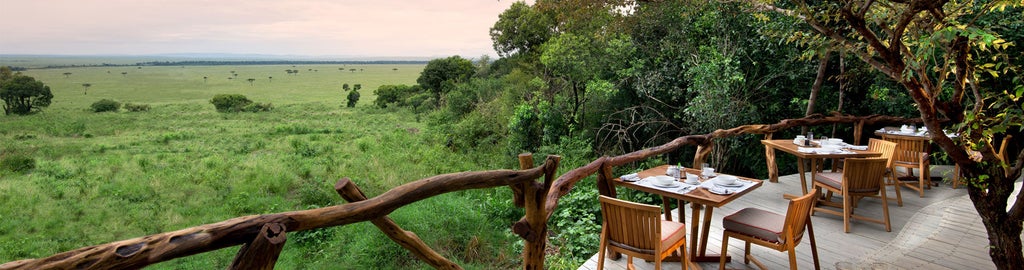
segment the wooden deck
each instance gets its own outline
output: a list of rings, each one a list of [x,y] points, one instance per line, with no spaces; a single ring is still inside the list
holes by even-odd
[[[893,198],[889,208],[893,232],[886,232],[883,225],[855,220],[851,221],[851,233],[843,233],[842,217],[821,213],[812,216],[822,269],[836,269],[837,262],[850,263],[859,268],[870,269],[996,269],[987,252],[987,234],[964,188],[953,190],[947,181],[938,186],[926,191],[924,199],[908,189],[903,190],[903,207],[896,206],[894,190],[890,187],[886,192]],[[708,243],[708,252],[719,253],[721,245],[721,218],[743,208],[754,206],[784,214],[788,201],[782,198],[783,193],[800,194],[800,182],[797,174],[781,176],[778,183],[765,182],[764,186],[725,206],[715,210]],[[752,254],[772,269],[788,269],[788,258],[786,254],[752,244]],[[729,253],[734,260],[726,265],[726,269],[757,269],[756,265],[742,263],[743,242],[733,239],[729,243]],[[881,200],[868,198],[861,201],[856,210],[858,214],[881,217]],[[813,269],[809,243],[805,240],[797,248],[799,269]],[[618,260],[606,260],[604,269],[625,269],[626,261],[624,257]],[[945,176],[949,179],[948,166],[932,166],[932,176]],[[597,256],[595,250],[595,255],[577,269],[582,270],[596,269]],[[654,269],[653,265],[642,260],[634,260],[637,269]],[[699,263],[703,269],[718,269],[718,263]],[[680,269],[679,263],[664,263],[662,269]]]

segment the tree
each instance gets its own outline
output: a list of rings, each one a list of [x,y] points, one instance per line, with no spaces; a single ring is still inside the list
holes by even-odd
[[[554,25],[553,20],[545,14],[536,10],[535,8],[523,2],[515,2],[507,9],[499,15],[499,19],[495,23],[490,29],[490,35],[493,42],[493,46],[500,56],[508,56],[529,54],[535,51],[555,33],[552,29]]]
[[[208,78],[208,76],[204,76],[203,79],[205,84],[207,82]]]
[[[350,87],[348,83],[344,83],[342,87],[345,92],[346,90],[346,92],[350,90]]]
[[[1024,131],[1024,77],[1021,73],[1021,50],[1005,38],[1016,38],[1019,43],[1024,19],[1021,15],[1022,3],[1018,1],[947,1],[910,0],[906,1],[875,1],[815,2],[793,1],[794,7],[790,10],[753,1],[749,2],[757,9],[785,14],[802,19],[814,32],[794,39],[810,43],[816,40],[827,40],[833,49],[852,53],[876,70],[902,85],[911,97],[928,130],[942,130],[945,126],[955,129],[961,135],[954,139],[941,132],[933,132],[932,140],[959,166],[968,184],[968,193],[989,234],[990,256],[999,269],[1015,269],[1024,264],[1021,235],[1024,224],[1024,193],[1017,194],[1015,203],[1008,207],[1008,198],[1014,190],[1014,183],[1024,167],[1024,150],[1012,156],[1006,163],[1001,162],[990,143],[996,138]],[[971,158],[967,150],[975,150],[981,154],[980,162]],[[1021,136],[1014,136],[1011,145],[1019,145]]]
[[[446,58],[436,59],[430,60],[417,79],[417,83],[427,90],[434,94],[436,100],[440,105],[440,100],[442,95],[450,90],[451,85],[467,81],[475,72],[475,68],[471,61],[458,56],[453,56]]]
[[[87,95],[87,91],[90,86],[91,88],[91,84],[89,83],[83,83],[82,85],[84,89],[83,95]]]
[[[250,78],[246,80],[249,82],[250,82],[250,86],[253,86],[254,85],[254,81],[257,79],[254,78]]]
[[[127,72],[122,72],[120,73],[124,76],[122,77],[127,77],[125,76],[129,73]]]
[[[273,77],[272,76],[268,76],[268,82],[272,82]]]
[[[354,90],[352,91],[357,91],[361,89],[361,84],[354,84],[352,88]]]
[[[69,72],[65,72],[62,74],[66,77],[64,78],[67,78],[73,73]]]
[[[347,103],[347,107],[355,107],[360,97],[359,91],[355,89],[351,91],[350,91],[347,97],[348,102]]]
[[[39,108],[49,106],[53,97],[49,87],[31,77],[18,74],[0,76],[4,80],[0,80],[0,98],[5,102],[4,109],[6,115],[14,114],[23,115],[31,113],[33,109],[38,110]]]

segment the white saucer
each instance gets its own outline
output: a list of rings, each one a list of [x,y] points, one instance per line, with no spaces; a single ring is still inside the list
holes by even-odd
[[[738,181],[731,184],[729,185],[721,184],[717,182],[713,182],[714,185],[725,187],[738,187],[743,185],[744,184]]]

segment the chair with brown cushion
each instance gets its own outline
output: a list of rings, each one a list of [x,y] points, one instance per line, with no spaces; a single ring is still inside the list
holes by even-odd
[[[816,174],[813,180],[814,189],[820,192],[823,189],[842,196],[842,203],[833,202],[830,198],[819,199],[818,206],[813,208],[812,213],[818,211],[843,216],[844,231],[848,233],[850,228],[849,223],[850,219],[857,219],[884,224],[886,231],[891,231],[887,198],[885,191],[884,175],[886,171],[887,158],[875,157],[877,158],[846,158],[846,166],[840,178],[836,178],[834,174]],[[882,198],[883,218],[879,219],[853,214],[857,201],[864,197],[878,197]],[[842,208],[842,212],[820,206],[828,206]]]
[[[892,157],[897,146],[897,143],[879,139],[871,138],[869,141],[867,150],[881,153],[880,157],[888,159],[886,166],[886,186],[894,186],[897,199],[898,206],[902,206],[901,190],[898,180],[893,173],[893,167],[894,160]]]
[[[734,238],[745,241],[744,256],[744,263],[748,264],[751,260],[762,269],[767,269],[764,265],[750,254],[750,244],[755,244],[767,247],[782,252],[788,251],[790,265],[790,269],[797,269],[796,255],[795,248],[802,239],[805,227],[808,233],[815,269],[820,269],[813,230],[810,220],[810,212],[815,202],[815,197],[820,193],[815,189],[809,193],[790,200],[787,212],[785,216],[777,213],[756,208],[745,208],[723,218],[723,226],[724,230],[722,244],[722,249],[719,270],[725,269],[725,262],[729,238]]]
[[[924,190],[931,188],[929,152],[930,154],[930,141],[924,140],[907,138],[906,136],[883,134],[883,139],[889,141],[897,143],[896,149],[893,155],[893,163],[891,167],[895,179],[898,186],[906,187],[918,191],[920,197],[923,197]],[[915,182],[914,175],[915,169],[919,172]],[[897,168],[903,168],[905,172],[900,172]]]
[[[1001,144],[996,154],[1000,161],[1004,163],[1009,162],[1009,157],[1006,151],[1009,142],[1013,135],[1006,135]],[[955,190],[961,183],[960,168],[958,164],[954,166],[953,187]],[[970,157],[976,161],[980,161],[982,157],[981,153],[973,150],[969,150]],[[1006,174],[1010,174],[1009,173],[1010,168],[1006,167],[1008,168],[1004,168]]]
[[[597,269],[603,269],[606,250],[616,251],[627,255],[627,269],[634,269],[632,258],[637,257],[654,262],[655,269],[661,269],[661,261],[677,250],[682,257],[681,268],[686,270],[688,260],[685,248],[686,236],[686,227],[684,223],[662,220],[660,207],[625,201],[601,195],[599,199],[603,218]]]

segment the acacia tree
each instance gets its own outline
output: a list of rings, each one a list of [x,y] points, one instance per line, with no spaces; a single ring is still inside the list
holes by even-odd
[[[1021,236],[1024,219],[1024,193],[1017,194],[1015,203],[1009,208],[1007,200],[1014,190],[1014,181],[1021,176],[1021,170],[1024,165],[1024,151],[1017,153],[1004,163],[997,155],[990,142],[1009,133],[1021,133],[1024,120],[1024,89],[1020,67],[1021,49],[1003,38],[1003,34],[1019,35],[1019,29],[1022,25],[1021,2],[1000,0],[986,1],[915,0],[883,1],[827,1],[808,3],[801,0],[793,0],[790,7],[773,6],[754,1],[748,2],[760,10],[778,12],[798,17],[807,23],[813,31],[804,36],[804,41],[825,40],[836,50],[852,53],[875,69],[902,85],[914,101],[926,127],[930,130],[955,129],[961,135],[954,139],[941,132],[933,132],[932,139],[960,168],[968,184],[968,193],[987,230],[990,244],[989,254],[998,269],[1009,269],[1024,265]],[[969,150],[979,151],[981,158],[976,160],[969,156]],[[1018,30],[1000,29],[1001,25],[1015,25]],[[1019,145],[1021,135],[1013,138],[1012,145]]]
[[[87,95],[87,91],[91,85],[90,83],[83,83],[82,85],[84,89],[83,94],[83,95]]]
[[[15,114],[23,115],[31,113],[34,109],[38,110],[39,108],[49,106],[53,97],[49,87],[31,77],[18,74],[0,76],[0,98],[5,102],[4,111],[6,115]]]

